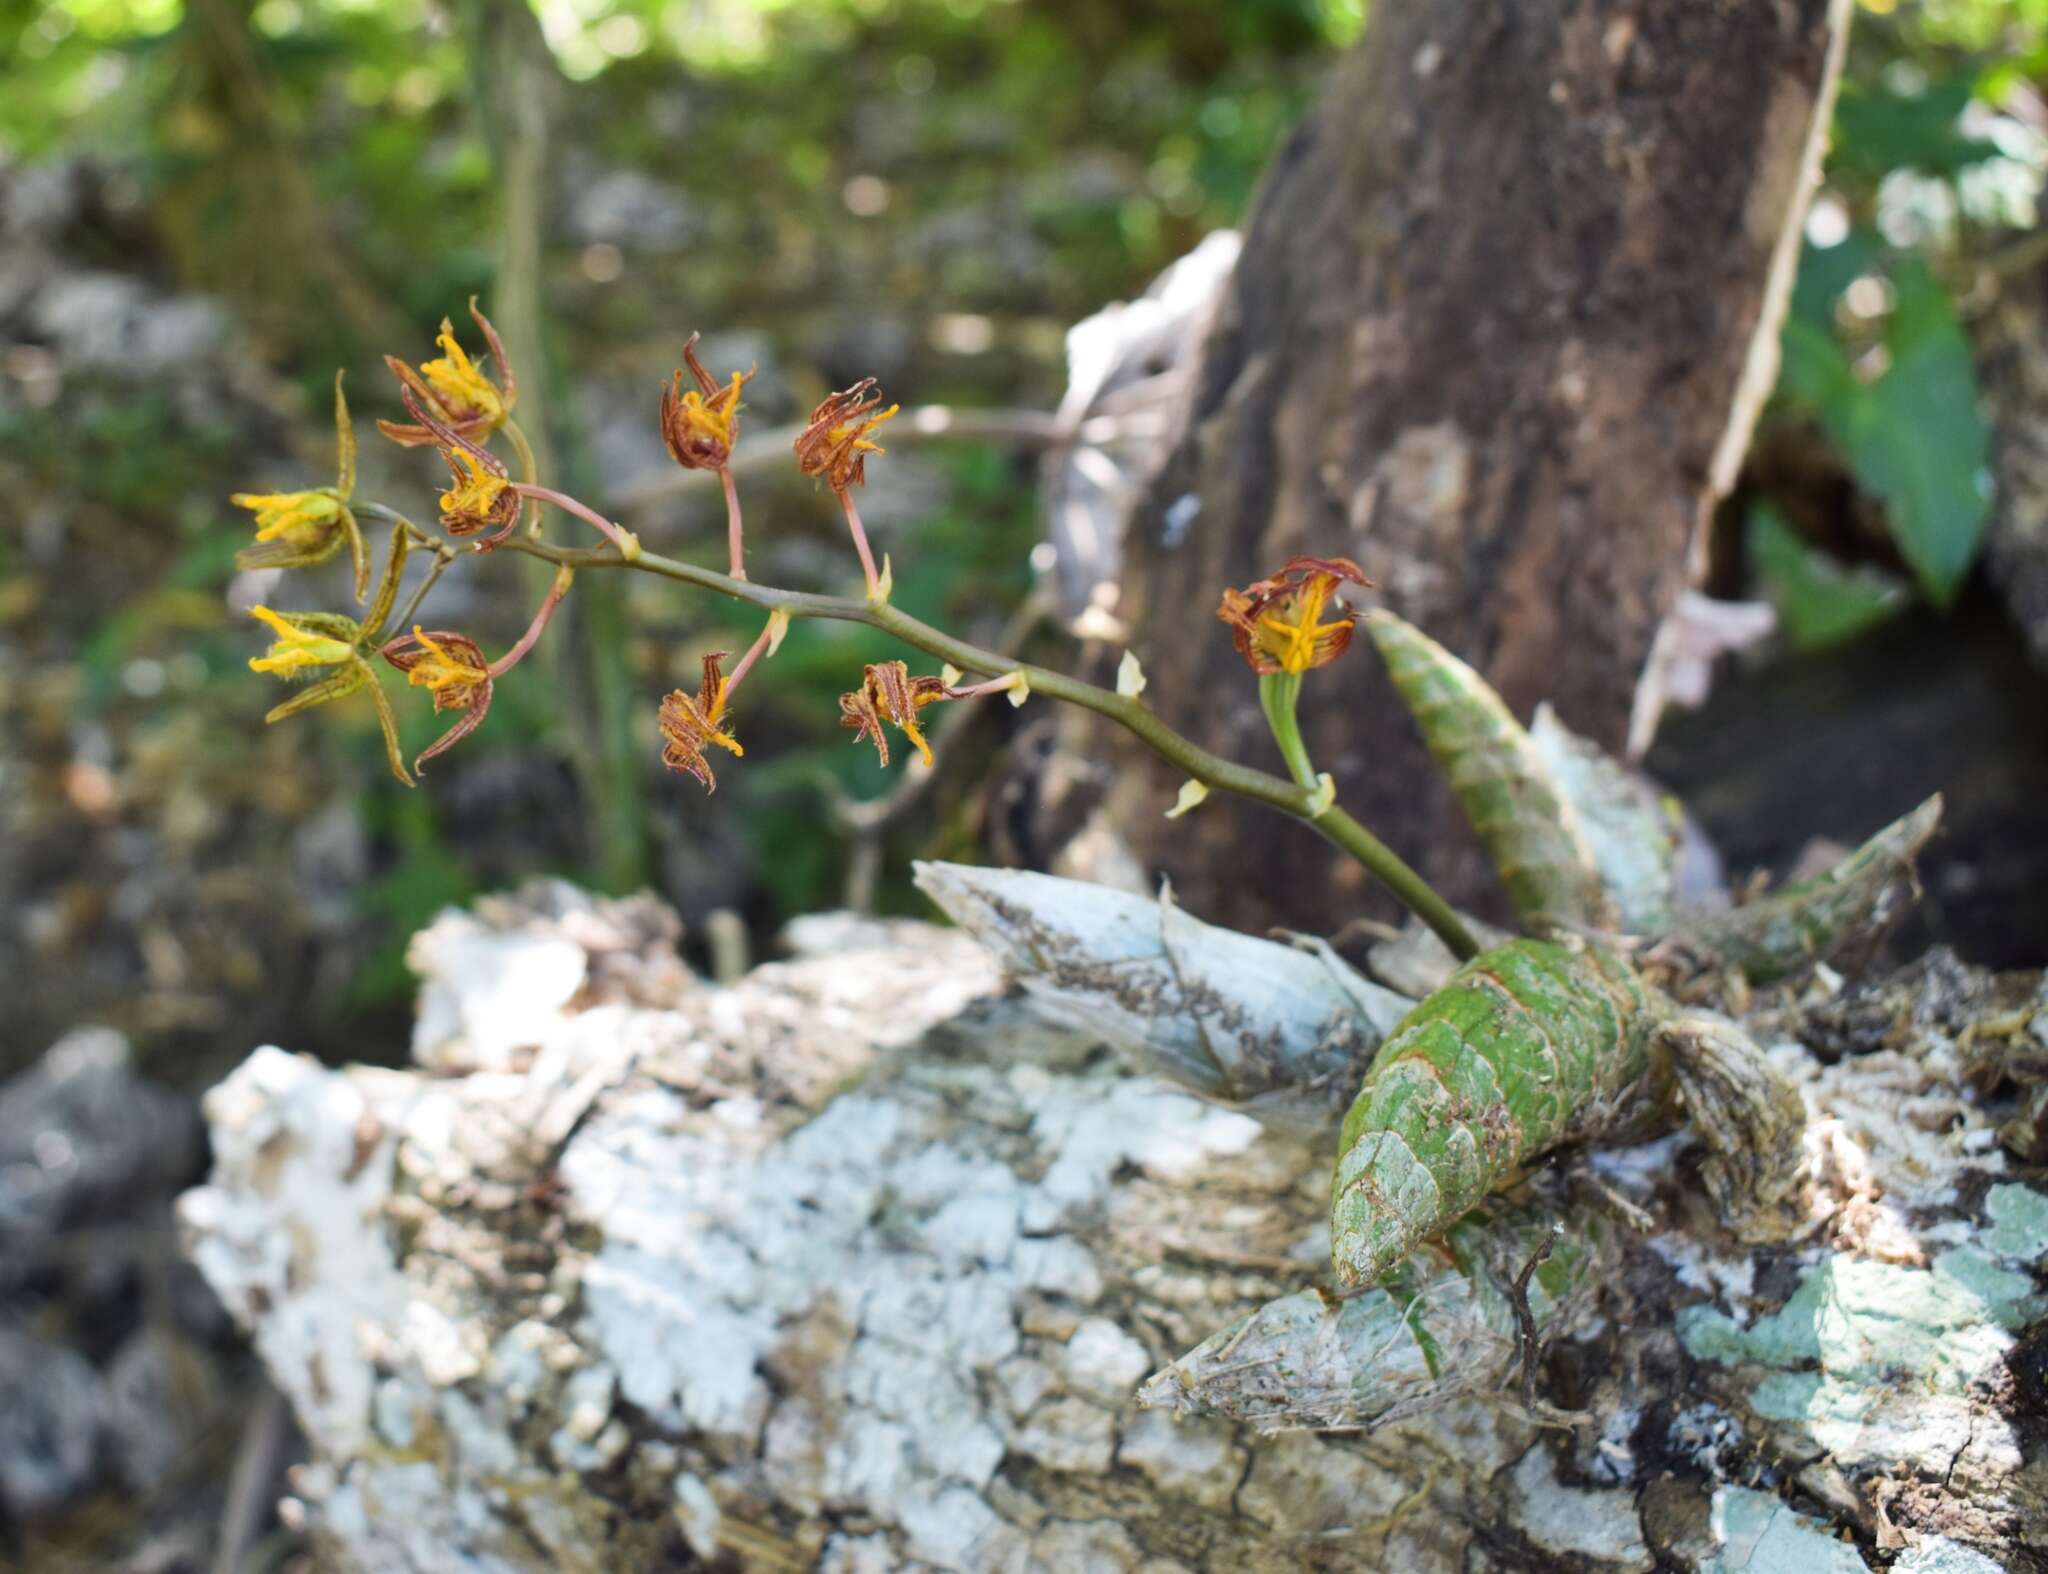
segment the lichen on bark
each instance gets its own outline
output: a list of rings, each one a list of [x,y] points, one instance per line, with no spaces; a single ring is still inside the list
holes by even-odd
[[[496,1570],[635,1566],[725,1556],[745,1567],[1464,1568],[1476,1557],[1498,1566],[1671,1567],[1788,1567],[1823,1543],[1850,1568],[1953,1543],[2019,1569],[2043,1536],[2041,1466],[2027,1459],[2038,1185],[2002,1155],[1994,1132],[2014,1101],[1957,1090],[1981,1023],[2041,1012],[2032,980],[1992,981],[1951,961],[1861,992],[1782,995],[1751,1024],[1810,1105],[1803,1241],[1745,1249],[1701,1206],[1684,1138],[1599,1155],[1583,1178],[1552,1173],[1568,1211],[1624,1196],[1649,1230],[1613,1225],[1618,1255],[1580,1321],[1561,1322],[1540,1354],[1537,1395],[1578,1420],[1525,1414],[1514,1378],[1368,1434],[1286,1434],[1141,1410],[1138,1391],[1204,1339],[1322,1275],[1328,1152],[1125,1071],[1072,1031],[1042,1025],[966,937],[918,925],[807,921],[814,950],[718,989],[686,979],[663,932],[561,892],[496,906],[490,928],[526,943],[638,934],[637,949],[590,952],[585,984],[477,1070],[337,1070],[263,1049],[209,1098],[216,1171],[182,1206],[190,1248],[291,1399],[314,1450],[294,1487],[318,1541],[338,1567]],[[504,1022],[466,994],[507,981],[445,971],[474,947],[476,925],[450,918],[421,936],[413,955],[459,1021]],[[1868,1312],[1906,1294],[1929,1314],[1872,1336]],[[448,1043],[418,1043],[421,1065],[468,1066]]]

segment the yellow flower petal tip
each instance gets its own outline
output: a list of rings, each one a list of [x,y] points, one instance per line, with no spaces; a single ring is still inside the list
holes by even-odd
[[[1122,656],[1117,670],[1116,691],[1120,697],[1134,699],[1140,696],[1145,689],[1147,681],[1139,661],[1133,652],[1126,650]]]
[[[250,615],[270,628],[278,636],[265,655],[250,659],[250,670],[283,674],[307,668],[336,665],[348,659],[355,649],[350,642],[299,628],[271,609],[263,606],[249,608]]]
[[[1182,785],[1173,807],[1164,812],[1167,819],[1178,819],[1205,801],[1211,792],[1205,783],[1191,779]]]

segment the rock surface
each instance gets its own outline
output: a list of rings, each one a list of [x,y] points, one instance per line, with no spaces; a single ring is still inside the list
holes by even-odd
[[[105,1028],[80,1028],[0,1089],[0,1567],[122,1569],[202,1567],[218,1533],[241,1418],[263,1392],[262,1373],[234,1345],[233,1328],[193,1269],[176,1255],[171,1199],[204,1172],[203,1134],[195,1103],[141,1074],[123,1036]],[[175,1545],[184,1563],[158,1556]]]
[[[1145,1377],[1267,1299],[1315,1283],[1326,1254],[1327,1153],[1120,1069],[1080,1034],[1040,1024],[964,936],[901,923],[811,928],[835,946],[647,1005],[627,999],[614,964],[488,1067],[456,1075],[325,1066],[263,1048],[207,1099],[217,1167],[181,1205],[189,1248],[290,1398],[316,1454],[296,1478],[297,1510],[336,1567],[463,1571],[688,1566],[692,1557],[747,1568],[1821,1569],[2038,1567],[2048,1528],[2038,1312],[2048,1188],[1996,1146],[2005,1104],[1956,1091],[1971,1024],[1993,998],[1967,968],[1918,975],[1897,998],[1779,1002],[1777,1053],[1810,1101],[1812,1234],[1794,1247],[1749,1252],[1713,1232],[1683,1138],[1604,1158],[1585,1172],[1651,1218],[1590,1315],[1554,1342],[1538,1370],[1543,1400],[1577,1416],[1541,1429],[1509,1394],[1465,1399],[1365,1436],[1280,1434],[1138,1409]],[[459,971],[469,919],[448,917],[414,948],[472,1021],[504,970]]]

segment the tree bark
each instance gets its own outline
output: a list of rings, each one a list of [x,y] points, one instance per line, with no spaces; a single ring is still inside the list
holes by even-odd
[[[1994,423],[1994,502],[1984,541],[1988,576],[2023,633],[2036,664],[2048,669],[2048,357],[2043,354],[2044,331],[2048,331],[2048,267],[2038,261],[1998,278],[1995,303],[1973,329],[1987,413]],[[2048,241],[2048,231],[2038,231],[2023,244],[2036,259]]]
[[[1151,680],[1147,699],[1208,746],[1249,759],[1271,755],[1248,674],[1210,615],[1222,588],[1274,571],[1293,552],[1356,557],[1392,607],[1479,668],[1522,716],[1547,697],[1576,731],[1618,751],[1657,629],[1688,581],[1689,559],[1711,507],[1728,486],[1775,370],[1778,329],[1832,95],[1848,8],[1831,0],[1672,8],[1628,0],[1387,0],[1266,176],[1241,257],[1195,374],[1182,437],[1131,521],[1121,615]],[[1215,813],[1164,823],[1177,781],[1135,754],[1109,791],[1112,823],[1201,910],[1240,925],[1320,923],[1359,904],[1365,882],[1292,827]],[[1359,656],[1311,678],[1304,711],[1310,751],[1349,807],[1467,903],[1491,891],[1482,862],[1373,662]]]
[[[1999,979],[1935,958],[1908,977],[1752,1027],[1801,1030],[1776,1056],[1809,1102],[1814,1232],[1795,1248],[1744,1249],[1716,1229],[1674,1141],[1611,1155],[1599,1174],[1617,1215],[1636,1218],[1619,1270],[1540,1361],[1539,1400],[1583,1414],[1545,1433],[1508,1393],[1460,1401],[1366,1436],[1280,1435],[1138,1408],[1141,1381],[1257,1305],[1324,1277],[1329,1153],[1140,1077],[1027,1014],[964,934],[831,916],[799,924],[804,953],[720,989],[692,984],[675,961],[673,920],[648,900],[605,904],[556,888],[441,919],[412,950],[426,981],[410,1070],[345,1069],[264,1048],[207,1098],[215,1172],[180,1204],[191,1252],[291,1400],[314,1455],[294,1476],[295,1509],[330,1567],[386,1571],[726,1568],[1170,1569],[1860,1571],[1901,1552],[1896,1568],[2036,1571],[2048,1536],[2048,1483],[2027,1439],[2043,1418],[2041,1306],[2025,1264],[2048,1255],[2048,1200],[2000,1155],[1993,1132],[2009,1106],[1955,1093],[1965,1048],[2048,1035],[2038,976]]]

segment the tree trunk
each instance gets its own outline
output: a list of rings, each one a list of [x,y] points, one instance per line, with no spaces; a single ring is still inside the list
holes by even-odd
[[[1775,372],[1778,330],[1836,76],[1848,8],[1832,0],[1783,0],[1743,6],[1649,6],[1638,0],[1387,0],[1269,172],[1234,276],[1196,370],[1182,438],[1132,518],[1121,614],[1151,681],[1146,697],[1203,743],[1239,758],[1273,759],[1248,674],[1210,614],[1223,588],[1274,571],[1293,552],[1356,557],[1389,605],[1481,669],[1521,715],[1548,698],[1572,728],[1618,751],[1658,626],[1686,584],[1694,542],[1731,477]],[[1110,791],[1110,817],[1146,861],[1169,872],[1191,906],[1253,929],[1273,921],[1318,925],[1359,905],[1364,880],[1292,826],[1211,811],[1169,825],[1160,817],[1179,784],[1162,765],[1135,757]],[[1304,710],[1310,752],[1350,808],[1468,903],[1491,889],[1483,864],[1375,665],[1361,654],[1311,678]]]
[[[2048,357],[2042,350],[2048,326],[2048,266],[2037,260],[2048,241],[2048,229],[2023,242],[2032,264],[2000,276],[1994,305],[1974,326],[1979,372],[1988,413],[1994,425],[1994,502],[1985,542],[1988,576],[2024,634],[2035,663],[2048,669]]]
[[[2024,1264],[2048,1255],[2048,1199],[2013,1176],[1993,1136],[2005,1107],[1954,1092],[1964,1047],[2048,1033],[2037,977],[1998,979],[1936,959],[1890,986],[1795,1011],[1806,1042],[1777,1052],[1809,1102],[1814,1232],[1796,1248],[1744,1249],[1716,1230],[1673,1141],[1611,1156],[1601,1186],[1640,1225],[1610,1283],[1540,1361],[1537,1399],[1583,1413],[1545,1434],[1509,1393],[1464,1400],[1364,1436],[1280,1435],[1138,1407],[1141,1381],[1261,1302],[1324,1278],[1329,1153],[1120,1070],[1085,1039],[1035,1023],[962,933],[828,917],[799,923],[805,953],[720,989],[691,984],[674,958],[674,920],[647,899],[604,904],[555,888],[444,918],[414,942],[424,990],[411,1070],[339,1069],[264,1048],[206,1099],[216,1162],[211,1184],[180,1203],[191,1252],[293,1403],[314,1455],[294,1476],[295,1510],[332,1567],[367,1570],[792,1569],[1167,1570],[1171,1569],[1861,1571],[1901,1550],[1900,1569],[2042,1570],[2048,1484],[2023,1447],[2044,1413],[2041,1307]]]

